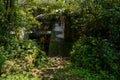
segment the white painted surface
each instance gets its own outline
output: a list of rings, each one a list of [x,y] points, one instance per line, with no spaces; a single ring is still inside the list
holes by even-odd
[[[56,22],[54,31],[57,31],[62,32],[63,30],[61,26],[59,26],[58,22],[57,24]]]
[[[56,38],[64,38],[64,26],[62,25],[60,26],[57,22],[55,25],[54,31],[57,32],[61,32],[59,34],[55,34]]]

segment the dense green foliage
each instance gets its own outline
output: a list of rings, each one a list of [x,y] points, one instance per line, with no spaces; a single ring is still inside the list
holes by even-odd
[[[20,5],[17,0],[1,0],[0,3],[0,26],[0,51],[0,76],[3,75],[5,75],[13,73],[13,74],[22,71],[20,70],[25,70],[25,71],[30,69],[36,66],[36,67],[40,65],[46,59],[45,54],[37,44],[36,42],[28,39],[29,40],[24,39],[24,33],[26,36],[26,34],[29,30],[38,26],[39,26],[40,23],[37,21],[33,15],[31,10],[33,6]],[[22,2],[27,3],[27,0]],[[5,80],[8,79],[7,77]],[[27,4],[30,5],[30,4],[31,3]],[[9,79],[11,80],[13,78]],[[27,32],[24,32],[25,31]]]
[[[78,32],[81,36],[85,35],[86,36],[101,37],[102,38],[109,39],[109,41],[113,42],[113,43],[117,41],[119,41],[119,32],[120,26],[119,28],[119,23],[118,23],[120,19],[119,16],[120,11],[119,10],[119,5],[118,1],[112,1],[114,0],[109,1],[109,0],[104,1],[90,0],[91,1],[85,1],[79,2],[79,4],[75,5],[79,7],[77,14],[76,12],[72,14],[71,15],[71,24],[72,28],[77,28]]]
[[[0,54],[0,73],[2,68],[2,67],[5,61],[5,60],[4,56]]]
[[[59,71],[55,73],[54,77],[56,78],[54,79],[62,80],[66,79],[71,80],[120,80],[115,77],[117,76],[113,76],[112,74],[107,74],[106,72],[102,72],[99,74],[95,73],[97,74],[94,74],[85,69],[76,69],[75,67],[75,70],[72,66],[72,68],[68,68],[69,70],[68,71],[60,72]]]
[[[119,48],[120,42],[119,44],[120,36],[120,23],[119,25],[120,18],[119,13],[120,15],[120,7],[119,0],[115,1],[111,0],[112,1],[107,0],[97,1],[99,0],[93,1],[95,0],[91,0],[89,1],[83,1],[78,4],[80,8],[80,10],[79,14],[75,15],[74,14],[72,18],[71,16],[72,24],[72,28],[78,31],[78,33],[77,33],[80,37],[80,38],[73,46],[73,48],[71,54],[71,59],[74,64],[79,67],[85,69],[90,70],[90,72],[95,73],[100,73],[103,71],[107,71],[105,72],[113,75],[117,78],[114,80],[117,80],[118,76],[116,75],[120,75],[119,72],[119,66],[120,68],[119,59],[120,53]],[[77,37],[78,39],[78,36]]]
[[[71,57],[74,64],[75,62],[76,66],[78,66],[82,68],[90,70],[90,71],[100,73],[102,71],[107,71],[111,73],[115,73],[119,74],[119,59],[120,53],[116,52],[116,51],[113,46],[114,45],[112,45],[106,41],[104,40],[93,38],[80,38],[75,44],[73,47],[73,49],[71,53]]]
[[[22,73],[12,74],[3,75],[1,79],[0,77],[0,79],[5,80],[41,80],[43,79],[31,76],[31,74],[24,72],[20,72]]]
[[[46,1],[42,0],[22,0],[21,2],[18,0],[0,0],[0,79],[5,80],[21,79],[23,78],[26,80],[31,80],[31,79],[35,80],[39,80],[42,78],[33,78],[33,75],[28,72],[30,72],[32,68],[38,67],[42,65],[46,65],[47,62],[45,52],[41,50],[40,46],[33,40],[26,39],[25,40],[24,35],[29,35],[29,31],[30,31],[40,26],[40,24],[50,26],[52,31],[52,29],[54,25],[57,21],[60,23],[64,22],[65,22],[65,32],[64,30],[65,39],[59,43],[55,43],[50,46],[49,50],[53,50],[54,51],[49,54],[54,56],[57,55],[70,55],[71,61],[73,66],[72,66],[66,70],[68,71],[64,73],[59,71],[54,74],[54,77],[59,80],[64,79],[67,77],[71,79],[94,80],[119,80],[120,71],[119,66],[120,68],[120,59],[119,61],[120,53],[120,0],[64,0],[66,1],[60,0],[56,0],[52,2],[49,0]],[[62,47],[63,52],[58,49]],[[58,19],[62,20],[59,22]],[[69,53],[70,49],[72,51]],[[23,71],[26,72],[22,74]],[[60,44],[61,46],[57,45]]]
[[[38,47],[37,43],[31,40],[17,41],[11,40],[13,41],[8,41],[11,43],[7,44],[8,45],[4,48],[7,49],[3,52],[4,54],[7,58],[7,59],[18,58],[23,60],[26,59],[30,62],[32,62],[29,64],[33,65],[32,64],[37,62],[38,61],[38,62],[42,60],[38,60],[41,59],[42,59],[42,56],[45,56],[45,53],[41,51],[39,45]],[[37,60],[35,59],[38,58]]]

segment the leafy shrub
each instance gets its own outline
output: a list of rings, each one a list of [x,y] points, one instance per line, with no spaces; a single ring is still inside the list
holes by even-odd
[[[71,57],[72,61],[75,65],[84,69],[87,69],[93,72],[98,72],[98,73],[102,71],[106,71],[111,72],[116,74],[117,73],[118,75],[119,71],[119,58],[120,54],[114,49],[113,45],[107,42],[107,40],[103,40],[99,38],[96,38],[91,37],[87,38],[81,38],[75,43],[71,52]]]
[[[67,71],[62,72],[58,72],[54,73],[54,78],[58,80],[66,80],[64,79],[73,80],[118,80],[115,75],[109,74],[105,73],[107,72],[102,72],[99,74],[95,74],[91,73],[87,70],[83,69],[79,69],[71,68]]]
[[[66,25],[66,26],[70,24],[70,25],[66,31],[67,33],[68,31],[68,36],[69,36],[73,37],[71,39],[75,40],[79,38],[79,36],[83,36],[83,35],[95,37],[101,37],[103,39],[108,39],[109,42],[113,42],[111,43],[116,45],[114,46],[119,49],[120,49],[120,25],[119,27],[120,23],[119,24],[120,20],[120,7],[119,0],[86,0],[88,1],[84,0],[76,0],[72,2],[70,6],[69,5],[70,11],[68,11],[73,13],[67,18],[70,20],[69,24]],[[71,33],[69,33],[69,29],[70,27],[72,28]],[[71,9],[76,9],[77,13]],[[75,8],[74,5],[78,7],[79,8]],[[71,7],[73,8],[70,8]],[[69,38],[68,39],[69,41]]]
[[[8,73],[10,74],[4,79],[7,80],[9,77],[10,79],[11,80],[13,80],[13,78],[20,80],[21,80],[21,79],[23,75],[20,74],[20,79],[17,78],[19,78],[19,74],[18,76],[16,75],[10,75],[11,74],[15,74],[20,73],[24,71],[30,71],[33,67],[37,67],[42,65],[40,64],[44,64],[46,59],[45,52],[41,50],[39,46],[38,47],[37,43],[31,40],[22,41],[10,40],[8,44],[6,45],[8,46],[4,46],[0,48],[1,52],[0,53],[0,67],[2,75],[7,75]],[[32,80],[28,78],[28,79],[27,78],[26,76],[25,79],[26,80]],[[5,57],[6,61],[4,59]],[[2,80],[4,80],[3,78]]]
[[[3,47],[0,47],[0,52],[1,50],[0,55],[0,72],[1,74],[1,70],[3,65],[5,61],[5,58],[1,52],[3,51]]]
[[[32,67],[36,65],[39,65],[40,62],[44,61],[46,57],[45,56],[45,52],[43,52],[37,44],[37,43],[31,40],[19,41],[21,40],[11,40],[7,42],[10,42],[6,45],[8,46],[5,46],[6,52],[5,50],[4,55],[7,57],[5,58],[10,60],[11,59],[19,59],[19,60],[27,62],[29,65],[29,67]]]
[[[40,78],[34,77],[30,75],[30,74],[26,72],[21,72],[23,73],[12,74],[2,75],[2,77],[0,79],[3,80],[43,80]]]

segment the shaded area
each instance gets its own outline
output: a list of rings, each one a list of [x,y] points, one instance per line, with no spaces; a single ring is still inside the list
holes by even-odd
[[[60,57],[56,56],[57,57],[48,57],[48,60],[51,64],[47,67],[46,67],[42,68],[44,67],[36,69],[32,69],[32,75],[35,76],[39,77],[40,76],[41,77],[42,75],[42,80],[81,80],[81,78],[80,74],[75,74],[74,78],[72,73],[71,75],[71,70],[70,72],[68,67],[68,70],[66,66],[69,66],[67,65],[71,64],[69,60],[70,59],[66,57],[62,58],[64,57]],[[59,73],[63,73],[60,75],[59,74]],[[62,76],[63,74],[63,77],[60,76]]]

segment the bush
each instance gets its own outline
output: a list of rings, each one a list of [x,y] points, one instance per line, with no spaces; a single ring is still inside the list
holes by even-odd
[[[118,80],[115,75],[107,74],[106,72],[102,72],[99,74],[95,74],[91,73],[87,70],[83,69],[76,69],[72,68],[66,72],[65,71],[63,72],[57,72],[54,74],[54,78],[57,80]]]
[[[0,75],[7,75],[7,73],[12,74],[20,73],[21,72],[25,71],[29,71],[33,68],[35,67],[42,66],[41,64],[44,64],[46,59],[45,52],[41,50],[39,46],[36,44],[37,43],[31,40],[20,41],[16,40],[18,41],[14,40],[10,40],[8,44],[5,44],[8,46],[4,46],[0,48],[1,52],[0,53],[0,71],[1,69],[0,73],[1,73]],[[11,79],[15,78],[15,80],[20,76],[15,75],[11,75],[9,76],[7,77],[9,78],[5,78],[5,80],[8,80],[6,79],[10,78],[10,80],[13,80]],[[22,77],[19,79],[17,80],[20,80]],[[22,76],[24,75],[19,75]],[[27,76],[25,79],[26,80]],[[2,80],[4,80],[3,78]],[[29,80],[28,78],[27,80]]]
[[[114,49],[113,45],[107,42],[107,40],[103,40],[99,38],[96,38],[90,37],[88,38],[81,38],[75,43],[71,52],[71,57],[72,61],[77,67],[81,67],[82,68],[87,69],[93,72],[98,72],[98,73],[102,71],[106,71],[117,74],[119,73],[119,69],[118,68],[120,67],[119,64],[119,59],[120,53],[119,53]]]
[[[78,36],[84,36],[82,35],[96,37],[101,37],[103,39],[108,39],[109,41],[110,42],[115,45],[115,46],[119,51],[120,49],[120,22],[119,24],[120,20],[120,11],[119,0],[75,0],[74,3],[70,3],[73,5],[72,7],[72,9],[76,9],[74,6],[73,8],[74,5],[78,7],[80,9],[75,10],[77,11],[79,12],[75,13],[74,10],[70,17],[69,20],[70,20],[69,24],[71,25],[71,29],[72,29],[70,33],[72,34],[69,34],[69,29],[70,25],[67,30],[66,30],[71,37],[71,39],[75,39],[74,40],[78,39]],[[72,11],[72,10],[70,11],[71,13]],[[77,3],[79,4],[76,4]]]
[[[0,53],[0,73],[1,75],[1,70],[3,65],[5,61],[5,60],[4,56]]]
[[[27,62],[29,65],[29,67],[32,67],[40,64],[40,62],[44,61],[46,57],[45,54],[46,53],[42,51],[35,41],[29,40],[22,41],[18,40],[11,40],[7,42],[10,42],[6,45],[8,46],[4,46],[5,48],[4,54],[6,58],[7,59],[12,60],[19,59],[19,61]]]
[[[23,72],[15,74],[8,74],[10,73],[3,75],[2,76],[1,78],[0,76],[0,80],[42,80],[42,78],[33,77],[30,73],[26,72],[23,71]]]

